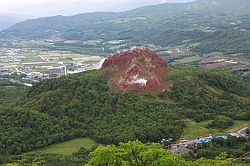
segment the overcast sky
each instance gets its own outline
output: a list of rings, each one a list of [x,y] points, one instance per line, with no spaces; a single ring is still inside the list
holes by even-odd
[[[14,9],[28,6],[36,4],[40,4],[41,3],[54,1],[55,2],[63,3],[67,2],[71,3],[75,1],[76,0],[0,0],[0,13],[5,12],[12,12]],[[132,1],[130,0],[89,0],[87,1],[100,2],[117,2],[117,1],[121,2]],[[156,1],[160,1],[164,3],[164,2],[171,1],[177,1],[175,2],[181,1],[185,1],[185,0],[151,0],[152,2]],[[191,0],[187,0],[186,1],[190,1]],[[81,0],[84,1],[86,0]]]
[[[11,9],[18,8],[24,6],[30,5],[33,4],[45,2],[50,0],[0,0],[0,11],[13,10]]]
[[[61,2],[65,3],[66,2],[73,3],[71,2],[76,0],[0,0],[0,14],[2,10],[3,11],[7,11],[12,10],[18,8],[24,7],[36,4],[38,4],[46,2]],[[90,0],[88,1],[98,2],[113,1],[115,0]],[[121,1],[127,1],[125,0],[118,0]]]
[[[0,13],[16,14],[30,17],[31,18],[59,15],[72,15],[81,13],[96,12],[104,12],[111,11],[116,12],[130,10],[139,7],[147,5],[153,5],[168,2],[182,2],[193,1],[191,0],[0,0]]]
[[[40,3],[53,1],[62,2],[68,2],[66,1],[71,2],[75,0],[0,0],[0,13],[4,11],[5,13],[5,11],[14,10],[12,9],[28,6],[35,4],[39,4]],[[89,1],[97,2],[114,1],[116,0],[91,0]],[[125,0],[118,0],[121,1],[127,1]]]
[[[83,12],[100,11],[106,11],[107,7],[110,6],[110,8],[115,7],[117,7],[117,5],[126,3],[129,4],[134,4],[138,2],[135,0],[0,0],[0,13],[11,13],[29,15],[37,15],[41,16],[46,15],[47,11],[48,15],[55,14],[65,14],[61,11],[56,13],[55,10],[65,10],[66,14],[68,9],[68,8],[72,8],[71,10],[76,10],[76,14],[78,12],[77,8],[85,9],[87,10],[82,10]],[[158,2],[154,4],[161,3],[161,0],[140,0],[137,1],[143,3],[142,4],[138,6],[142,6],[145,1],[147,6],[150,2]],[[72,11],[68,12],[68,13],[72,13]],[[165,1],[163,0],[162,0],[163,3]],[[72,5],[75,8],[73,9]]]

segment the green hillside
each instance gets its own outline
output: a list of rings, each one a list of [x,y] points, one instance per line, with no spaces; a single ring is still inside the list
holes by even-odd
[[[103,12],[80,14],[72,16],[56,16],[33,19],[18,23],[0,32],[0,64],[3,75],[0,79],[0,166],[21,166],[25,165],[44,166],[81,166],[85,164],[93,166],[107,165],[152,166],[178,165],[197,166],[246,166],[250,160],[243,155],[250,151],[249,129],[244,129],[246,135],[242,137],[231,137],[228,133],[234,133],[250,125],[250,84],[249,80],[250,36],[250,0],[199,0],[187,3],[164,3],[153,6],[147,6],[124,12]],[[210,135],[215,136],[211,142],[188,147],[193,152],[186,155],[172,154],[169,150],[169,144],[178,144],[185,139],[191,140]],[[138,48],[138,55],[130,51],[106,59],[102,69],[89,71],[97,61],[85,57],[94,55],[98,59],[134,47],[139,47],[143,46],[151,49],[159,55],[164,61],[159,60],[156,56],[147,57],[145,53]],[[29,79],[29,75],[33,76],[32,71],[40,71],[45,77],[37,80]],[[121,83],[121,90],[131,86],[133,90],[124,92],[117,92],[113,86],[117,82]],[[49,71],[64,73],[66,69],[65,76],[56,77],[52,74],[48,74],[50,79],[46,79]],[[86,72],[76,74],[69,74],[81,69]],[[228,135],[227,139],[216,137],[220,135]],[[155,91],[158,86],[165,90]],[[163,63],[167,60],[169,68]],[[124,72],[125,77],[118,78]],[[135,90],[140,86],[140,90]]]
[[[47,153],[54,154],[68,155],[72,155],[72,154],[77,152],[81,148],[91,149],[92,147],[96,145],[95,141],[89,138],[77,138],[72,140],[71,140],[61,143],[51,145],[42,149],[37,150],[37,152]]]
[[[214,119],[218,115],[223,115],[238,120],[250,120],[249,111],[249,85],[245,83],[235,76],[226,72],[215,70],[204,70],[199,68],[185,67],[177,67],[170,70],[165,79],[174,83],[173,87],[157,96],[143,93],[139,94],[135,92],[121,93],[111,92],[107,86],[108,71],[92,71],[44,81],[38,83],[30,89],[25,100],[20,105],[13,109],[2,109],[1,114],[1,143],[4,147],[2,153],[7,154],[16,154],[40,148],[48,145],[54,143],[62,142],[77,137],[90,137],[99,143],[109,144],[129,141],[138,139],[144,142],[156,142],[164,138],[172,138],[176,140],[180,137],[184,125],[181,121],[182,118],[190,118],[199,121]]]
[[[196,121],[200,121],[214,118],[216,114],[225,115],[233,118],[234,119],[240,119],[242,120],[249,119],[250,115],[248,110],[250,109],[249,96],[250,93],[249,84],[245,83],[238,77],[228,73],[224,71],[216,70],[207,70],[198,68],[186,67],[174,67],[169,73],[165,75],[165,80],[174,83],[174,85],[171,89],[164,92],[159,95],[161,99],[166,100],[173,100],[177,106],[183,108],[183,113],[186,117],[195,119]]]
[[[22,100],[25,96],[28,89],[28,88],[23,85],[19,84],[20,83],[15,83],[5,80],[0,80],[0,108],[3,107],[9,106]]]
[[[116,40],[124,40],[132,45],[151,44],[151,43],[163,46],[169,45],[200,43],[200,45],[191,48],[193,50],[202,53],[215,52],[219,51],[228,54],[234,54],[239,53],[244,54],[241,56],[249,57],[250,47],[249,39],[250,37],[249,27],[250,27],[248,14],[250,14],[249,10],[250,4],[249,0],[217,0],[212,2],[209,0],[200,0],[194,2],[179,4],[170,4],[168,3],[154,6],[142,7],[131,11],[116,13],[97,13],[83,14],[67,17],[59,16],[35,19],[19,23],[0,33],[1,38],[41,39],[46,39],[50,38],[55,39],[59,38],[64,39],[93,40],[101,39],[105,41]],[[62,44],[56,43],[57,47]]]

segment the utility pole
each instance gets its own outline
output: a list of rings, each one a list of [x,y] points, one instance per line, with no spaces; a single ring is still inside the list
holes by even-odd
[[[64,66],[65,72],[65,77],[67,74],[67,66],[66,65]]]

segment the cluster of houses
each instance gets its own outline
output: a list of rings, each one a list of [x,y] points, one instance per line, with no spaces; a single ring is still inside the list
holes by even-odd
[[[165,149],[170,150],[174,153],[178,154],[182,154],[184,155],[188,154],[193,151],[191,149],[195,147],[200,144],[212,142],[212,140],[216,138],[220,138],[225,140],[228,139],[228,136],[216,136],[218,137],[208,136],[210,137],[198,138],[194,140],[181,139],[178,144],[169,144],[174,140],[170,139],[163,139],[161,142],[161,143]],[[234,133],[229,133],[230,136],[239,137],[246,137],[250,136],[249,131],[250,133],[250,126],[248,126],[241,129]]]
[[[220,136],[216,137],[210,136],[209,137],[199,138],[190,141],[185,139],[180,140],[179,144],[173,144],[166,147],[166,149],[170,150],[174,153],[179,154],[184,154],[182,155],[188,154],[193,151],[191,149],[197,146],[198,144],[207,143],[211,142],[214,138],[218,138],[225,139],[225,140],[229,137],[225,136]],[[162,144],[163,142],[165,140],[162,140]]]

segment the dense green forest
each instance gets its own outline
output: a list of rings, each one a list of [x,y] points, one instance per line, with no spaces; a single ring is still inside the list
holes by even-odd
[[[211,143],[206,143],[198,145],[199,146],[195,149],[196,155],[192,155],[193,158],[200,158],[204,157],[207,158],[214,159],[220,154],[224,152],[226,152],[230,157],[234,158],[238,158],[245,154],[245,153],[250,151],[250,142],[249,138],[239,137],[241,138],[232,137],[228,137],[228,139],[226,140],[219,138],[214,139]]]
[[[174,83],[174,86],[168,90],[160,94],[159,95],[160,99],[168,101],[169,100],[175,102],[175,106],[182,109],[180,110],[182,117],[186,117],[200,121],[204,120],[213,119],[218,115],[224,115],[230,117],[234,119],[245,120],[249,120],[250,116],[249,109],[250,109],[249,96],[250,92],[249,85],[239,78],[227,72],[218,70],[207,70],[198,68],[188,67],[172,67],[169,73],[165,75],[165,80]]]
[[[175,154],[173,154],[169,151],[164,150],[159,144],[154,144],[147,146],[143,144],[138,141],[133,141],[135,142],[121,143],[117,146],[112,145],[106,146],[99,146],[95,151],[90,153],[90,161],[85,166],[97,166],[101,165],[120,166],[242,166],[247,164],[239,163],[233,159],[227,158],[227,154],[225,153],[220,154],[215,160],[205,159],[204,158],[194,161],[188,161],[184,160],[182,156]]]
[[[19,154],[41,148],[54,143],[63,142],[70,139],[78,137],[90,137],[99,143],[106,144],[125,142],[132,140],[139,140],[143,142],[157,142],[164,138],[172,138],[176,140],[179,138],[184,126],[181,118],[191,118],[199,121],[213,119],[219,115],[234,119],[245,120],[250,120],[249,111],[249,85],[236,76],[223,71],[215,70],[208,70],[191,67],[173,67],[165,76],[165,80],[169,82],[173,82],[174,86],[158,95],[147,93],[138,93],[133,91],[125,93],[119,93],[109,90],[107,84],[108,74],[108,70],[96,71],[96,70],[49,80],[45,80],[37,84],[30,89],[24,99],[14,106],[10,107],[2,107],[0,113],[0,144],[2,157],[15,154]]]
[[[25,96],[27,92],[28,88],[24,86],[17,83],[14,83],[7,80],[0,80],[0,108],[3,107],[7,106],[12,105],[17,102],[22,100]]]
[[[61,38],[62,40],[66,39],[89,40],[95,40],[99,39],[105,42],[112,40],[124,40],[132,45],[154,44],[162,46],[186,44],[190,44],[191,49],[200,53],[216,52],[218,51],[226,54],[239,55],[249,58],[250,46],[249,40],[250,36],[249,28],[250,22],[248,15],[250,3],[248,0],[217,0],[212,2],[209,0],[199,0],[195,2],[179,4],[169,4],[169,3],[153,6],[142,7],[131,11],[115,13],[95,13],[81,14],[69,17],[59,16],[35,19],[19,23],[0,33],[2,38],[41,39],[46,39],[50,38],[55,39]],[[199,43],[198,45],[192,46],[193,43]],[[56,43],[57,46],[62,44]],[[102,48],[97,51],[101,52]]]
[[[160,166],[158,165],[167,166],[245,166],[248,164],[243,161],[230,158],[232,156],[224,152],[217,155],[215,158],[211,159],[200,158],[196,160],[191,160],[178,154],[174,154],[162,148],[160,144],[155,143],[148,145],[146,145],[138,141],[132,141],[134,142],[123,143],[119,143],[119,145],[109,145],[105,146],[101,145],[94,149],[88,150],[82,148],[71,156],[64,156],[52,154],[45,154],[33,153],[17,156],[11,163],[6,166],[17,166],[28,165],[37,166],[41,165],[46,166],[60,166],[58,165],[77,166],[83,165],[90,166],[98,166],[102,165],[115,166]]]

